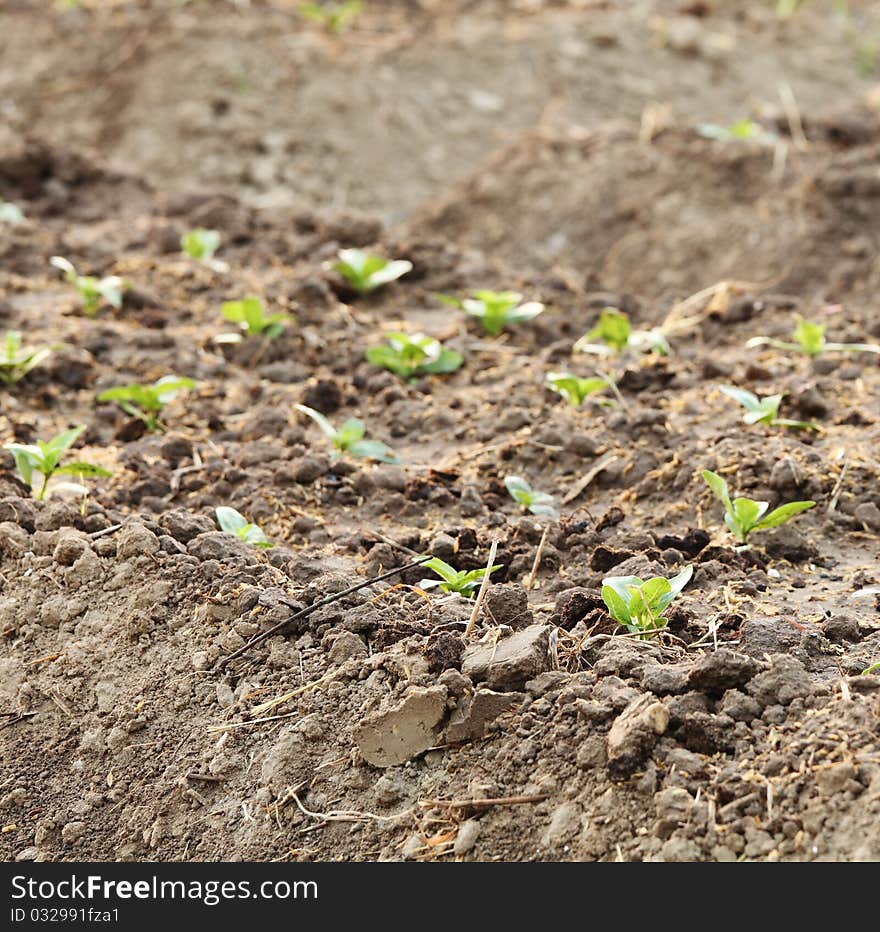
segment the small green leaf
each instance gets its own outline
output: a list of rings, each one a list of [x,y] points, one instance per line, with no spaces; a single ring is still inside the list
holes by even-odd
[[[218,524],[222,531],[236,534],[242,529],[248,526],[248,521],[235,509],[228,506],[220,506],[215,509],[215,513]]]
[[[754,530],[763,530],[779,526],[786,522],[792,517],[812,508],[816,505],[816,501],[798,501],[783,505],[775,509],[754,526]]]

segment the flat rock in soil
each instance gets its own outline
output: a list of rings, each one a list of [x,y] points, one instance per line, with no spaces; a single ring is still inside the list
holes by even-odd
[[[547,625],[533,625],[497,641],[491,640],[487,642],[469,645],[464,652],[462,660],[462,673],[475,682],[485,682],[490,688],[501,691],[521,689],[527,681],[550,669],[549,641],[552,628]]]
[[[796,658],[785,655],[776,655],[771,658],[771,668],[754,677],[748,687],[748,692],[764,706],[789,704],[794,699],[809,696],[813,691],[810,677],[804,665]]]
[[[478,689],[472,696],[464,698],[452,714],[444,734],[444,743],[456,743],[472,740],[478,740],[484,736],[488,727],[502,713],[518,705],[525,697],[520,693],[501,693],[486,689]]]
[[[355,729],[354,738],[363,758],[373,766],[383,768],[404,763],[423,753],[438,742],[437,728],[445,716],[447,691],[442,685],[426,688],[416,688],[411,690],[399,705],[389,710],[370,715]]]
[[[666,705],[651,694],[644,694],[634,699],[615,720],[608,734],[607,741],[607,751],[609,771],[615,777],[626,777],[633,773],[647,758],[659,738],[666,730],[669,724],[670,716]]]
[[[725,648],[703,655],[692,669],[688,677],[688,685],[693,689],[712,694],[722,694],[729,689],[734,689],[744,685],[757,673],[759,666],[753,659]]]

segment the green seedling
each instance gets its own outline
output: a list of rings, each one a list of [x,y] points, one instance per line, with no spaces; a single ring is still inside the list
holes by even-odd
[[[556,517],[559,513],[555,506],[555,498],[549,494],[534,490],[526,480],[517,476],[507,476],[504,480],[505,485],[512,498],[525,509],[534,515],[546,515]]]
[[[16,225],[24,222],[24,214],[15,204],[0,200],[0,223],[6,223],[10,225]]]
[[[385,463],[397,463],[398,461],[392,450],[386,445],[379,441],[364,440],[365,425],[362,420],[355,418],[347,419],[338,430],[320,412],[301,404],[296,404],[295,409],[306,415],[315,422],[334,447],[333,456],[337,457],[343,453],[347,453],[357,458],[370,459]]]
[[[351,288],[360,294],[366,294],[407,274],[413,268],[412,263],[407,260],[388,260],[377,255],[367,253],[359,249],[343,249],[338,254],[338,260],[329,266],[344,278]]]
[[[569,373],[551,372],[546,375],[546,382],[549,387],[556,392],[573,407],[580,407],[588,397],[611,387],[610,380],[603,377],[582,378]],[[599,400],[603,404],[608,404],[608,400]]]
[[[774,143],[777,138],[758,124],[748,119],[743,119],[726,126],[712,123],[700,124],[696,130],[701,136],[721,142],[752,140],[765,144]]]
[[[196,228],[185,233],[181,238],[181,248],[184,253],[191,258],[199,261],[210,262],[221,245],[221,237],[219,231],[202,228]]]
[[[467,598],[472,598],[475,594],[487,572],[486,568],[468,571],[459,571],[437,557],[433,557],[421,565],[435,572],[440,579],[425,579],[420,582],[421,589],[440,588],[443,592],[456,593]],[[498,564],[487,569],[490,574],[502,568],[503,564]]]
[[[251,337],[262,336],[270,340],[277,338],[292,319],[289,315],[283,313],[267,314],[262,302],[258,297],[252,295],[238,301],[226,302],[221,306],[221,313],[226,320],[239,325],[243,333],[221,334],[216,341],[225,343],[240,342],[244,336]]]
[[[151,385],[141,384],[131,384],[106,390],[97,396],[98,402],[116,402],[121,409],[128,414],[143,421],[148,431],[152,432],[161,431],[164,427],[160,419],[160,415],[164,407],[178,395],[182,390],[195,388],[197,383],[189,378],[169,375],[161,378]]]
[[[52,351],[50,347],[33,347],[23,346],[21,340],[21,333],[17,331],[7,331],[4,342],[0,348],[0,380],[7,386],[14,385],[23,378],[34,368],[43,362],[51,355]]]
[[[736,401],[746,409],[746,413],[743,418],[743,423],[750,425],[759,423],[767,425],[817,431],[821,429],[818,425],[808,422],[779,417],[778,414],[783,395],[779,394],[770,395],[762,399],[747,390],[731,386],[718,386],[721,392]]]
[[[41,482],[36,493],[36,499],[43,500],[46,496],[49,482],[54,476],[69,475],[82,478],[89,477],[107,477],[112,474],[107,470],[92,464],[80,461],[62,463],[66,453],[87,427],[82,425],[56,436],[47,442],[39,441],[34,445],[7,443],[5,447],[13,456],[19,474],[23,482],[33,488],[34,473],[41,475]],[[82,486],[72,484],[69,488],[85,492]]]
[[[731,499],[727,482],[719,475],[709,470],[703,470],[702,477],[712,491],[725,507],[725,523],[740,544],[745,544],[751,533],[780,526],[796,515],[816,506],[814,501],[798,501],[783,505],[768,513],[769,503],[745,498]]]
[[[652,351],[660,355],[666,355],[669,351],[669,346],[664,335],[660,329],[644,330],[633,330],[627,315],[614,307],[606,307],[602,311],[595,327],[574,344],[574,351],[606,356],[619,354],[627,348],[641,352]]]
[[[347,2],[335,3],[303,3],[298,8],[298,12],[304,17],[320,23],[328,32],[339,34],[347,28],[360,13],[363,7],[362,0],[347,0]]]
[[[60,256],[53,256],[50,260],[51,264],[62,272],[66,280],[76,288],[79,293],[84,313],[91,317],[95,316],[103,301],[118,310],[122,305],[124,292],[131,287],[126,280],[118,276],[109,276],[102,278],[80,275],[70,261]]]
[[[456,307],[480,321],[485,332],[491,336],[498,336],[505,327],[533,319],[544,311],[545,307],[541,302],[530,302],[522,303],[522,294],[511,291],[496,292],[489,290],[475,290],[471,297],[461,299],[441,294],[435,295],[436,299],[450,306]]]
[[[767,346],[788,351],[799,352],[812,357],[818,356],[824,352],[861,352],[880,353],[880,345],[860,343],[842,343],[830,342],[825,339],[825,325],[808,321],[798,315],[796,327],[792,333],[793,342],[783,341],[768,337],[756,337],[749,340],[746,345],[750,348],[758,346]]]
[[[663,614],[692,578],[693,566],[686,566],[681,572],[671,579],[664,577],[653,577],[646,580],[634,576],[608,577],[603,580],[601,595],[613,619],[633,633],[640,634],[643,640],[666,627],[667,621]]]
[[[880,662],[878,662],[869,666],[862,671],[861,675],[870,675],[876,672],[880,672]]]
[[[410,379],[429,374],[446,374],[454,372],[462,365],[463,357],[455,351],[445,348],[438,340],[419,333],[412,335],[395,331],[384,333],[387,344],[369,348],[364,356],[370,364],[387,369],[404,379]]]
[[[222,531],[233,534],[246,543],[262,548],[269,548],[273,546],[271,542],[258,525],[248,522],[246,518],[233,508],[226,506],[219,506],[215,511],[217,522]]]

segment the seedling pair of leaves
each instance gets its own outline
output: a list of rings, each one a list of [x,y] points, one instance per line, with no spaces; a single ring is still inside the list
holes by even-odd
[[[217,343],[238,343],[245,337],[263,337],[269,340],[276,339],[293,319],[288,315],[283,313],[267,314],[262,302],[258,297],[251,295],[239,301],[225,302],[221,308],[221,313],[226,320],[239,325],[243,333],[226,333],[217,337]]]
[[[761,398],[747,390],[731,386],[719,386],[719,390],[739,403],[747,410],[743,418],[743,423],[751,425],[759,423],[774,427],[778,426],[806,430],[821,431],[820,427],[814,423],[778,417],[779,408],[784,394],[776,394]]]
[[[136,383],[109,389],[98,395],[98,402],[116,402],[125,413],[142,421],[149,432],[163,431],[164,427],[159,417],[164,407],[183,390],[195,388],[197,383],[190,378],[168,375],[149,385]]]
[[[721,142],[744,141],[750,140],[766,145],[776,143],[776,136],[766,130],[757,123],[746,118],[728,125],[722,125],[711,123],[702,124],[698,126],[697,131],[701,136]]]
[[[792,334],[793,342],[783,341],[768,337],[755,337],[747,342],[746,347],[767,346],[793,352],[800,352],[813,358],[825,352],[859,352],[880,353],[880,345],[860,343],[840,343],[827,341],[825,337],[826,325],[808,321],[798,316],[796,326]]]
[[[750,534],[756,531],[767,530],[782,525],[796,515],[815,506],[815,501],[798,501],[785,504],[767,513],[769,506],[767,502],[740,497],[731,499],[727,482],[719,475],[709,470],[703,470],[702,475],[703,479],[725,507],[725,522],[739,543],[745,544]]]
[[[181,249],[189,257],[198,261],[210,262],[221,245],[221,236],[218,231],[204,228],[196,228],[185,233],[181,238]]]
[[[560,395],[571,407],[579,407],[592,395],[607,390],[611,385],[610,379],[603,377],[594,377],[582,378],[570,373],[558,372],[551,372],[546,375],[546,382],[549,387]],[[611,403],[605,399],[600,399],[599,403],[606,405]]]
[[[258,525],[251,523],[235,509],[227,506],[221,506],[216,508],[215,512],[218,524],[222,531],[233,534],[246,543],[262,548],[269,548],[273,546],[271,542]]]
[[[445,348],[438,340],[419,333],[413,335],[395,331],[384,333],[387,344],[369,348],[364,356],[371,364],[384,368],[407,380],[430,374],[447,374],[455,371],[462,365],[463,357],[455,351]]]
[[[7,331],[0,356],[0,380],[7,386],[14,385],[27,375],[30,371],[48,358],[53,351],[48,347],[30,347],[22,345],[21,333],[17,331]]]
[[[54,256],[49,259],[51,264],[62,272],[66,280],[75,287],[79,294],[83,311],[87,316],[94,317],[103,302],[118,310],[122,307],[124,292],[130,288],[130,284],[124,279],[118,276],[109,276],[101,278],[79,274],[73,264],[66,257]]]
[[[338,260],[329,267],[342,276],[351,288],[359,294],[366,294],[401,277],[412,270],[412,263],[407,260],[388,260],[380,256],[368,253],[361,249],[342,249],[338,254]]]
[[[449,593],[457,593],[466,598],[473,598],[487,572],[486,568],[467,571],[456,570],[446,562],[436,557],[432,557],[421,565],[435,572],[440,579],[423,579],[420,583],[420,588],[424,589],[439,588],[443,591]],[[487,569],[490,574],[502,568],[504,564],[498,564]]]
[[[534,490],[526,480],[517,476],[507,476],[504,480],[506,488],[513,499],[526,510],[535,515],[546,515],[555,517],[559,514],[555,506],[555,498],[547,493]]]
[[[661,330],[633,330],[627,314],[615,308],[607,307],[602,311],[595,327],[573,345],[574,351],[606,356],[619,354],[627,348],[640,352],[652,351],[660,355],[668,355],[669,345]]]
[[[457,307],[470,316],[480,321],[486,334],[493,336],[498,335],[508,326],[534,319],[545,310],[545,306],[539,302],[522,302],[523,295],[517,292],[509,291],[496,292],[489,290],[475,290],[470,297],[461,299],[451,296],[440,294],[435,295],[436,299],[450,306]]]
[[[333,456],[337,457],[343,453],[347,453],[357,458],[370,459],[385,463],[397,463],[398,461],[392,450],[386,445],[379,441],[364,440],[366,426],[362,420],[355,418],[347,419],[337,431],[324,415],[313,409],[298,403],[295,408],[313,420],[330,441],[334,449]]]
[[[346,2],[324,4],[311,2],[301,4],[298,8],[299,13],[304,17],[319,22],[329,33],[340,34],[349,26],[360,13],[363,7],[362,0],[346,0]]]
[[[67,452],[85,430],[86,426],[82,425],[60,434],[46,442],[39,441],[34,445],[9,443],[4,446],[13,456],[19,474],[23,482],[33,489],[34,473],[41,475],[42,480],[36,492],[36,499],[41,500],[45,499],[50,479],[56,476],[69,475],[81,478],[92,477],[108,477],[112,474],[107,470],[92,464],[81,461],[62,463]],[[66,487],[79,492],[85,492],[84,486],[71,484]]]
[[[686,566],[681,572],[671,579],[664,577],[653,577],[646,580],[634,576],[608,577],[603,580],[601,595],[613,619],[633,633],[639,634],[645,638],[664,628],[668,622],[662,615],[691,579],[693,574],[693,566]]]

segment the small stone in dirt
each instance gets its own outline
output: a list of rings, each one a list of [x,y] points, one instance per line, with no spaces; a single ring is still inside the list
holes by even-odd
[[[503,638],[470,645],[465,649],[462,659],[462,672],[476,682],[485,682],[491,688],[501,691],[520,689],[529,680],[550,668],[549,645],[551,627],[547,625],[533,625]]]
[[[805,484],[801,468],[797,462],[791,457],[783,457],[774,464],[770,472],[769,483],[770,487],[781,495],[787,496],[795,493]]]
[[[614,722],[608,734],[607,741],[608,766],[611,773],[617,777],[627,777],[640,767],[653,749],[660,735],[666,731],[670,719],[669,712],[665,705],[650,694],[645,694],[633,700]]]
[[[688,686],[689,667],[685,664],[669,664],[651,663],[642,670],[641,684],[643,688],[657,695],[666,695],[684,692]]]
[[[328,472],[329,462],[325,455],[307,454],[291,465],[290,473],[293,481],[299,484],[311,484]]]
[[[821,628],[826,638],[834,643],[853,642],[859,641],[861,637],[858,620],[849,616],[835,615],[825,621]]]
[[[599,593],[593,590],[579,587],[565,590],[557,596],[553,614],[550,619],[551,623],[568,631],[594,611],[598,610],[605,611],[604,603]]]
[[[257,559],[253,547],[234,535],[217,531],[212,531],[198,535],[187,544],[187,552],[204,562],[214,560],[224,563],[234,562],[248,564],[256,563]]]
[[[46,502],[41,509],[37,512],[35,520],[35,528],[39,531],[54,531],[62,528],[75,526],[80,518],[79,510],[75,504],[65,501]]]
[[[117,538],[117,557],[124,560],[139,556],[157,553],[160,548],[157,536],[140,523],[132,522],[127,524],[121,529]]]
[[[72,530],[59,532],[58,541],[53,552],[53,558],[56,563],[65,566],[71,566],[90,549],[88,542],[82,535]]]
[[[86,824],[81,821],[72,821],[65,824],[62,829],[62,839],[65,844],[74,844],[85,835],[87,828]]]
[[[538,698],[554,690],[561,688],[569,679],[569,674],[562,671],[555,671],[551,670],[543,673],[533,679],[526,682],[525,687],[526,692],[533,697]]]
[[[429,542],[427,549],[428,552],[446,562],[450,562],[454,560],[457,552],[457,548],[455,539],[446,533],[441,532],[434,536]]]
[[[759,669],[757,663],[749,657],[725,648],[721,648],[716,651],[704,654],[697,662],[689,674],[688,683],[691,688],[711,694],[721,695],[725,690],[739,687],[747,683]]]
[[[683,724],[680,728],[678,734],[679,739],[689,750],[702,754],[710,755],[731,750],[733,745],[733,720],[724,715],[715,715],[705,712],[698,711],[686,715]]]
[[[408,792],[407,784],[400,774],[385,773],[375,782],[374,791],[377,804],[385,808],[391,807],[405,798]]]
[[[341,664],[350,659],[366,657],[368,653],[367,647],[359,636],[349,631],[343,631],[334,638],[328,654],[331,664]]]
[[[721,700],[720,711],[727,715],[735,721],[749,722],[761,716],[761,705],[757,700],[736,689],[728,689]]]
[[[506,625],[515,629],[528,628],[533,622],[533,615],[529,608],[528,592],[521,586],[516,584],[491,585],[486,592],[484,604],[487,612],[498,625]]]
[[[200,534],[216,530],[215,524],[209,517],[182,510],[175,510],[164,513],[159,520],[160,526],[164,528],[170,536],[181,543],[186,544]]]
[[[522,693],[501,693],[486,689],[477,689],[473,695],[462,700],[451,715],[444,736],[445,743],[456,743],[481,739],[484,736],[489,725],[496,720],[498,716],[521,703],[524,698]]]
[[[764,706],[789,704],[794,698],[810,696],[813,690],[809,674],[803,664],[796,658],[778,653],[771,658],[771,667],[753,678],[748,687],[748,692]]]
[[[457,856],[462,856],[472,850],[476,844],[481,830],[480,822],[475,819],[469,819],[460,824],[453,846],[453,853]]]
[[[766,654],[781,653],[791,653],[800,645],[801,633],[783,617],[775,619],[753,619],[745,622],[741,628],[740,639],[740,648],[742,652],[752,657],[761,658]]]
[[[410,690],[401,703],[392,709],[370,715],[355,729],[354,739],[364,759],[374,766],[383,768],[403,763],[421,754],[437,742],[436,730],[445,715],[447,691],[442,685],[426,688],[415,688]]]
[[[766,532],[762,539],[763,548],[768,555],[775,558],[788,560],[792,564],[802,563],[808,560],[815,559],[818,555],[818,551],[794,525],[785,525]]]
[[[880,509],[875,502],[862,502],[855,508],[854,517],[871,531],[880,532]]]

